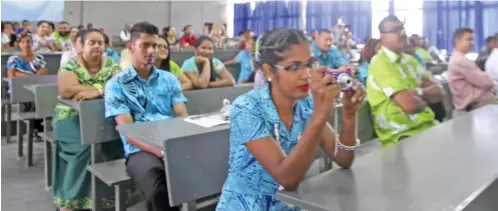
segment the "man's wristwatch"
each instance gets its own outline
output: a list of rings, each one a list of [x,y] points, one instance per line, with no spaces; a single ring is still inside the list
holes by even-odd
[[[419,96],[423,96],[423,89],[421,88],[416,88],[417,95]]]

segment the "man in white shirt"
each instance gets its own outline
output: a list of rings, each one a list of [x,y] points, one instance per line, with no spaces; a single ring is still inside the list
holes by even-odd
[[[131,24],[125,24],[125,29],[121,31],[120,36],[121,40],[124,42],[128,42],[130,39],[131,33],[130,35]]]
[[[490,75],[494,82],[495,86],[495,93],[498,93],[498,48],[494,48],[491,52],[489,56],[486,61],[485,66],[485,71]]]

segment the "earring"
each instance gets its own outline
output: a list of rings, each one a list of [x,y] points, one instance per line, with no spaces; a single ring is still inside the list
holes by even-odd
[[[273,80],[270,78],[268,78],[267,81],[270,82]]]

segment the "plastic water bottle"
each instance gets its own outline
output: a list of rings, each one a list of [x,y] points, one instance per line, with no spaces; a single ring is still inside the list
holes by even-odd
[[[224,99],[223,102],[222,108],[221,108],[220,112],[224,120],[228,121],[230,118],[230,113],[231,105],[229,100],[228,99]]]

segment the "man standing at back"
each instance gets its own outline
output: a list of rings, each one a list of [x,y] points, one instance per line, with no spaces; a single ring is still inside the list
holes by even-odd
[[[157,27],[147,22],[141,22],[134,25],[131,30],[131,35],[129,48],[132,55],[132,66],[122,72],[107,82],[105,90],[105,117],[114,119],[118,125],[136,122],[144,122],[153,121],[188,115],[185,103],[187,100],[184,96],[177,77],[170,72],[157,69],[154,65],[158,52],[158,35],[159,31]],[[121,135],[126,159],[126,169],[133,182],[145,197],[147,211],[159,211],[178,210],[169,206],[166,182],[165,168],[163,160],[164,152],[133,138]]]
[[[319,31],[317,36],[315,40],[312,44],[312,52],[313,54],[319,62],[321,66],[325,66],[332,69],[337,69],[347,64],[346,60],[342,56],[340,52],[333,44],[333,35],[331,31],[325,29]]]
[[[125,28],[120,32],[120,39],[124,42],[126,43],[127,42],[130,40],[130,35],[131,37],[130,32],[132,26],[130,25],[132,24],[125,24]]]
[[[443,98],[444,93],[441,87],[433,81],[429,73],[411,56],[403,53],[407,39],[405,30],[402,22],[395,16],[388,16],[381,21],[379,25],[380,37],[382,45],[376,56],[373,57],[369,66],[367,81],[367,95],[373,117],[375,130],[383,146],[386,146],[397,142],[404,138],[415,135],[439,123],[438,122],[433,112],[427,105],[430,103],[438,102]]]
[[[455,109],[459,112],[469,111],[491,103],[497,103],[496,97],[494,94],[494,84],[490,75],[479,68],[475,63],[468,59],[465,55],[471,52],[474,46],[473,30],[469,28],[459,28],[454,31],[453,38],[454,50],[448,64],[449,74],[449,86],[453,96],[453,102]]]

